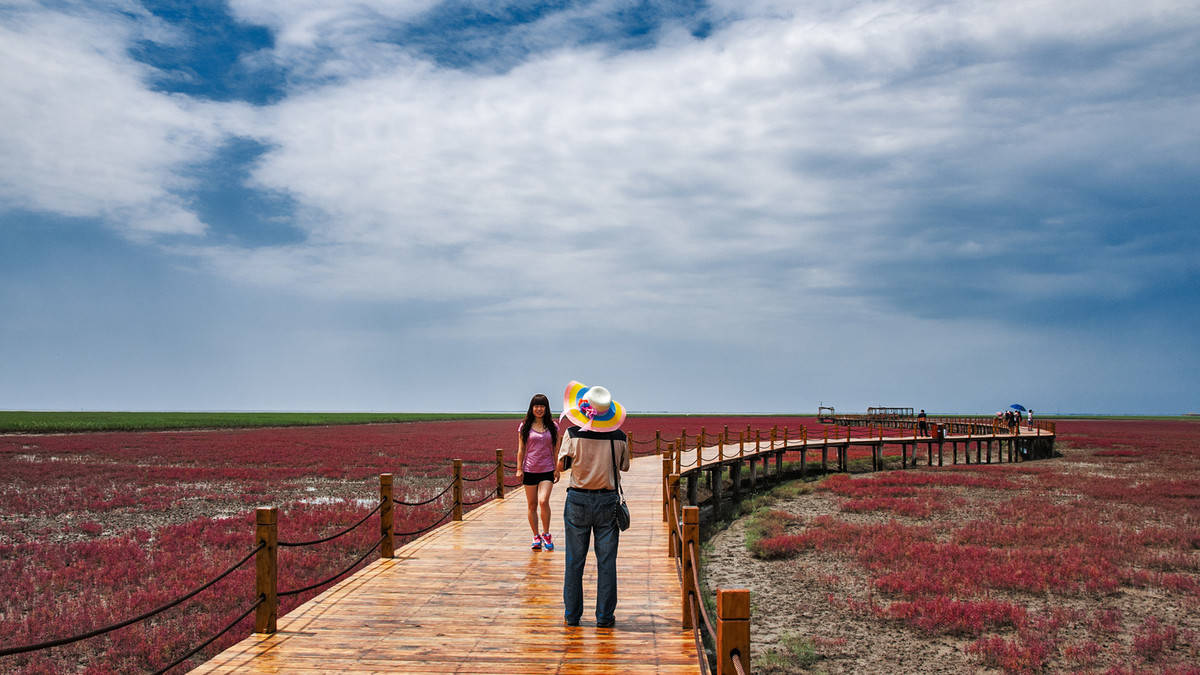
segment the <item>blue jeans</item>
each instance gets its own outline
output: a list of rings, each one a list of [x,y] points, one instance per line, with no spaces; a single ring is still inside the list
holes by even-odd
[[[563,595],[566,621],[575,623],[579,621],[583,612],[583,597],[582,580],[591,538],[594,533],[598,574],[597,583],[596,616],[598,624],[613,622],[617,598],[616,564],[620,532],[613,519],[613,510],[618,501],[618,493],[590,493],[568,490],[563,511],[565,526],[566,560]]]

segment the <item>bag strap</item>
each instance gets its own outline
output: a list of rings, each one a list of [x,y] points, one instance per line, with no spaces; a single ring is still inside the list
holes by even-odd
[[[621,501],[624,502],[623,489],[620,483],[619,473],[620,473],[616,460],[615,445],[615,440],[610,437],[610,447],[613,461],[614,477],[614,481]]]

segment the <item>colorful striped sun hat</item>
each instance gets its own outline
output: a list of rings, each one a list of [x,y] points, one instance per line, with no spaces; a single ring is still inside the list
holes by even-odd
[[[625,410],[611,395],[606,388],[599,386],[589,387],[577,381],[573,381],[568,384],[564,393],[563,412],[560,418],[565,417],[585,431],[611,431],[620,428],[626,416]]]

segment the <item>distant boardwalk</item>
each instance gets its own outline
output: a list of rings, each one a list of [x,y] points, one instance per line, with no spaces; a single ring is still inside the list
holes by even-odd
[[[395,558],[378,560],[279,619],[277,634],[250,636],[191,672],[343,672],[579,673],[618,672],[696,673],[700,669],[692,632],[680,627],[679,578],[674,558],[669,557],[667,531],[662,521],[660,457],[638,457],[622,480],[632,513],[632,527],[622,534],[618,561],[620,593],[615,630],[594,627],[595,567],[591,559],[585,577],[585,615],[581,627],[563,626],[562,583],[565,551],[530,552],[525,501],[519,492],[490,502],[397,550]],[[561,504],[569,478],[564,476],[554,494],[555,519],[561,523]]]

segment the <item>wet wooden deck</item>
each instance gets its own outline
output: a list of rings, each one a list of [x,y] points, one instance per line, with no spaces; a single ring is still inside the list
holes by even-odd
[[[696,673],[700,669],[691,631],[681,629],[680,588],[675,561],[668,555],[668,539],[661,508],[661,458],[653,456],[636,458],[623,481],[632,516],[632,527],[621,535],[618,563],[619,600],[614,629],[594,626],[595,566],[592,555],[585,573],[585,613],[580,627],[564,627],[562,597],[563,560],[561,512],[568,476],[554,487],[552,531],[560,548],[552,552],[531,552],[524,494],[521,487],[466,514],[463,521],[449,523],[398,549],[394,559],[378,560],[279,619],[277,634],[253,634],[191,672],[201,673],[434,672],[475,673]]]

